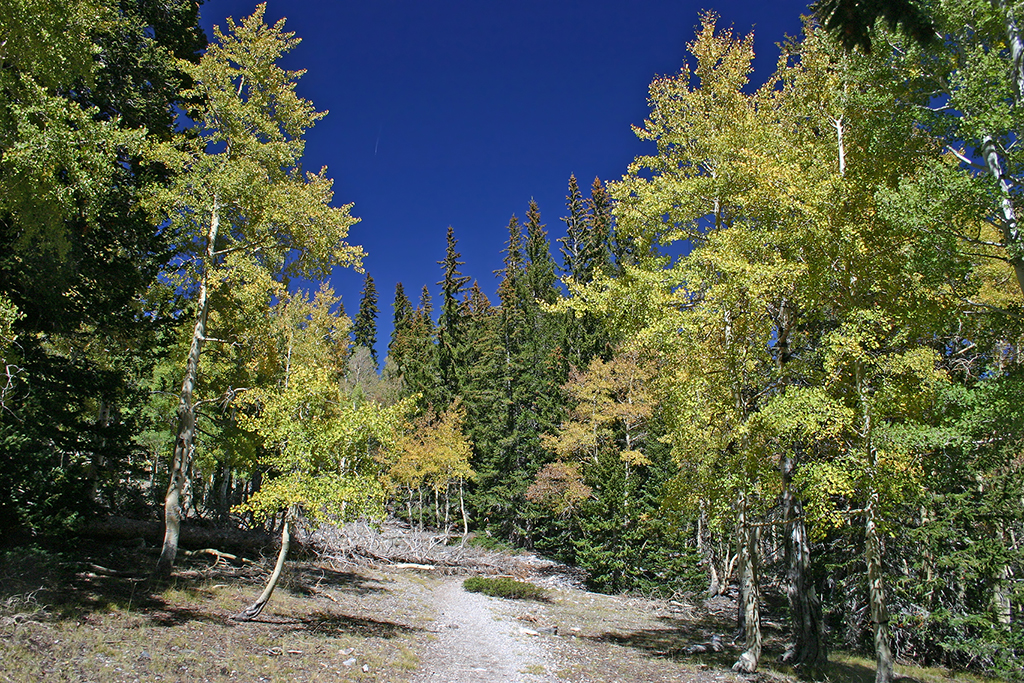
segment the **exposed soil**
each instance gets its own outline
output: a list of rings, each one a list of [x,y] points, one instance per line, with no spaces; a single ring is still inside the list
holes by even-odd
[[[206,553],[183,559],[171,584],[154,588],[141,579],[155,561],[154,549],[136,543],[85,543],[69,555],[16,549],[0,557],[0,681],[390,681],[407,683],[546,683],[554,680],[585,683],[693,681],[699,683],[741,680],[728,669],[740,650],[730,642],[735,611],[729,601],[663,602],[594,594],[573,587],[572,573],[530,556],[478,557],[469,564],[531,580],[548,588],[546,601],[511,601],[463,591],[459,567],[408,563],[345,564],[325,558],[289,562],[283,583],[258,621],[237,624],[228,618],[250,604],[271,570],[273,553],[236,564]],[[832,680],[871,682],[874,673],[868,667],[848,666]],[[766,666],[784,647],[780,631],[767,623]],[[784,670],[770,670],[742,680],[791,680]]]

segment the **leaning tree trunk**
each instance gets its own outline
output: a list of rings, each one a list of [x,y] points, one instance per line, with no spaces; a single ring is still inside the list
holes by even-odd
[[[219,211],[215,198],[207,239],[206,252],[206,262],[203,272],[197,306],[197,315],[186,365],[186,370],[181,389],[178,410],[178,427],[169,482],[164,505],[165,534],[161,554],[154,572],[156,577],[166,577],[171,574],[178,547],[182,512],[181,507],[182,495],[189,469],[196,427],[196,415],[193,400],[193,393],[198,380],[199,359],[205,338],[209,304],[209,269],[213,263],[216,242],[219,226]]]
[[[731,669],[743,673],[752,673],[757,670],[762,648],[762,636],[760,627],[759,606],[758,555],[758,528],[750,524],[746,493],[742,493],[739,498],[737,527],[738,533],[741,611],[745,636],[745,650]]]
[[[795,455],[783,459],[781,470],[783,484],[784,548],[787,571],[787,594],[790,606],[794,641],[793,649],[784,656],[785,661],[789,661],[800,671],[801,677],[816,680],[822,678],[827,662],[827,651],[825,645],[821,604],[810,576],[810,548],[802,503],[793,490],[792,481],[797,464]]]
[[[274,570],[264,590],[254,603],[244,611],[231,617],[235,621],[251,621],[259,615],[269,601],[281,576],[290,544],[290,512],[286,512],[281,529],[281,546]]]

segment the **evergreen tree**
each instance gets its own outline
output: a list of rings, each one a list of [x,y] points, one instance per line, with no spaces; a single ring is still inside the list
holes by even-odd
[[[590,279],[601,273],[606,273],[612,262],[611,253],[612,231],[612,203],[603,184],[599,178],[595,177],[591,189],[591,196],[586,203],[587,212],[586,219],[587,229],[585,235],[583,255],[583,266]]]
[[[473,501],[479,515],[493,531],[517,544],[530,545],[536,540],[536,523],[543,513],[526,502],[526,492],[536,472],[550,457],[540,443],[539,434],[557,423],[560,418],[558,380],[561,364],[556,360],[559,332],[556,316],[543,311],[540,302],[554,302],[557,297],[554,262],[536,203],[530,202],[525,236],[517,218],[513,215],[508,224],[509,234],[498,292],[501,302],[495,321],[495,353],[482,360],[480,375],[498,378],[499,394],[492,399],[490,415],[481,421],[489,426],[478,431],[486,435],[476,446],[478,481]]]
[[[394,336],[392,342],[394,354],[398,360],[401,376],[409,392],[420,396],[418,407],[422,409],[438,402],[438,385],[437,350],[435,329],[431,315],[432,305],[428,287],[424,284],[418,306],[411,314],[408,320]]]
[[[561,219],[566,225],[566,235],[558,240],[562,257],[562,264],[561,269],[563,277],[583,280],[585,270],[582,264],[583,254],[586,236],[586,210],[576,177],[573,173],[568,181],[569,193],[566,198],[566,204],[569,214]]]
[[[463,305],[462,300],[466,285],[470,278],[461,274],[459,267],[465,264],[459,260],[461,256],[456,249],[457,241],[454,236],[453,228],[449,226],[447,231],[445,259],[437,262],[443,269],[443,280],[437,283],[442,287],[441,311],[438,322],[437,337],[438,343],[437,348],[438,368],[440,384],[438,388],[437,397],[440,406],[446,406],[461,395],[464,371],[462,356],[464,352]]]
[[[400,376],[404,366],[404,339],[413,322],[414,312],[411,302],[405,294],[403,284],[399,281],[396,286],[393,304],[393,326],[388,348],[387,367],[393,372]]]
[[[74,526],[99,506],[109,509],[142,499],[135,489],[141,477],[134,441],[147,427],[148,374],[167,344],[167,317],[180,308],[166,288],[148,309],[137,305],[173,253],[171,232],[156,229],[139,204],[154,185],[168,182],[169,170],[153,162],[152,146],[175,135],[175,113],[185,106],[183,62],[197,60],[207,41],[198,23],[198,6],[188,0],[123,3],[33,0],[0,5],[0,241],[0,367],[0,450],[0,488],[10,493],[0,502],[0,536],[19,527],[42,531]]]
[[[595,231],[592,227],[596,216],[598,225],[609,224],[611,219],[604,214],[610,206],[603,188],[596,179],[590,200],[583,200],[574,174],[569,181],[569,193],[566,198],[566,206],[570,214],[562,219],[566,225],[566,236],[559,239],[563,262],[561,269],[563,282],[572,286],[585,286],[593,281],[595,273],[594,256],[608,249],[607,243],[600,248],[594,237]],[[607,359],[611,346],[607,328],[592,311],[568,310],[560,314],[562,333],[560,341],[562,361],[560,380],[565,381],[571,368],[585,368],[596,354]]]
[[[354,321],[353,328],[354,345],[356,348],[363,347],[369,350],[375,368],[378,367],[377,353],[375,348],[377,328],[376,321],[378,314],[378,297],[372,276],[367,272],[361,297],[359,310]]]

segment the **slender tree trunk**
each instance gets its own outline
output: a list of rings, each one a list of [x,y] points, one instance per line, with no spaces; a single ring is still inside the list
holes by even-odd
[[[281,529],[281,546],[274,570],[264,590],[254,603],[244,611],[231,617],[234,621],[250,621],[258,616],[269,601],[281,576],[290,544],[290,512],[286,512]]]
[[[450,483],[447,482],[444,499],[444,526],[446,538],[449,532],[450,516]]]
[[[740,607],[745,635],[745,650],[731,669],[743,673],[752,673],[757,670],[762,648],[762,636],[760,627],[759,606],[758,555],[758,543],[759,539],[758,528],[749,523],[749,515],[747,493],[740,493],[738,501],[738,517],[737,524],[739,553],[740,589]]]
[[[878,528],[879,496],[876,481],[878,474],[877,453],[873,439],[873,425],[870,398],[871,389],[864,375],[864,369],[858,365],[855,371],[858,399],[862,413],[862,432],[860,436],[864,445],[867,462],[867,497],[864,514],[865,522],[865,560],[867,568],[869,591],[869,607],[872,624],[876,656],[876,683],[891,683],[894,676],[890,638],[889,623],[881,561],[881,540]]]
[[[876,656],[876,683],[891,683],[894,677],[892,653],[890,647],[890,637],[889,622],[881,563],[881,544],[877,526],[878,491],[873,488],[869,493],[865,514],[866,554],[869,588],[869,602],[871,618],[873,625]]]
[[[215,247],[219,226],[219,209],[215,198],[208,233],[204,268],[197,305],[197,315],[186,365],[186,370],[181,389],[178,410],[178,427],[168,488],[165,498],[164,508],[165,534],[161,554],[154,573],[158,577],[167,577],[171,573],[177,552],[182,514],[182,496],[190,466],[190,462],[196,427],[196,417],[193,401],[193,393],[198,380],[200,355],[205,338],[209,303],[209,270],[213,264]]]
[[[798,668],[802,677],[817,680],[824,675],[827,658],[820,601],[810,577],[810,549],[802,504],[793,489],[792,480],[797,464],[796,454],[783,459],[781,469],[783,482],[784,548],[787,570],[787,594],[790,604],[794,643],[792,651],[786,653],[784,659],[791,662]]]
[[[463,525],[463,536],[468,535],[468,519],[464,499],[464,491],[463,480],[459,479],[459,499]]]
[[[1003,238],[1018,284],[1019,289],[1024,293],[1024,237],[1022,237],[1011,192],[1011,182],[1005,172],[1002,156],[994,139],[989,134],[982,138],[982,153],[989,171],[998,184],[1002,198],[1001,202],[1002,216],[1000,223]]]

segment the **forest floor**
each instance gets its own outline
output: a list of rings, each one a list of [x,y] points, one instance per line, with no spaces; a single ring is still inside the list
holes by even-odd
[[[229,619],[255,600],[273,565],[272,549],[250,561],[203,553],[182,557],[171,582],[155,588],[144,579],[157,557],[142,541],[83,541],[74,550],[57,553],[36,548],[15,548],[0,554],[0,681],[390,681],[406,683],[586,683],[690,681],[694,683],[792,681],[791,672],[773,663],[785,646],[781,628],[769,619],[765,624],[766,646],[761,673],[740,677],[729,670],[742,648],[732,642],[735,606],[728,598],[663,601],[590,593],[577,587],[578,575],[564,567],[529,555],[463,553],[462,566],[448,560],[445,545],[428,558],[441,564],[383,560],[378,545],[359,561],[354,552],[312,554],[288,563],[282,582],[266,610],[254,621],[240,624]],[[513,601],[466,592],[461,585],[468,572],[513,575],[547,589],[540,601]],[[830,681],[868,683],[875,678],[869,662],[847,657],[831,664]],[[942,676],[931,679],[915,669],[912,680],[951,680]]]

